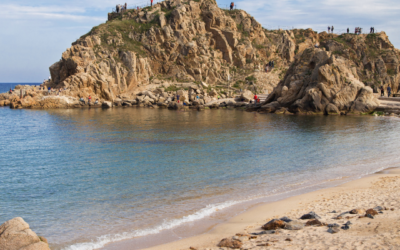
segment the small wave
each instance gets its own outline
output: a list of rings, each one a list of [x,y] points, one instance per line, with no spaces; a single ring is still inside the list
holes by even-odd
[[[194,221],[199,220],[211,215],[219,210],[224,209],[239,203],[245,202],[245,200],[241,201],[231,201],[223,203],[213,205],[209,205],[193,214],[188,215],[181,218],[165,222],[160,225],[153,228],[146,229],[140,230],[136,230],[132,232],[126,232],[118,234],[112,235],[104,235],[99,237],[95,240],[90,242],[78,243],[67,247],[62,250],[91,250],[100,248],[105,246],[106,244],[123,240],[130,239],[137,237],[140,237],[148,235],[156,234],[164,230],[171,229],[181,225],[185,223]]]

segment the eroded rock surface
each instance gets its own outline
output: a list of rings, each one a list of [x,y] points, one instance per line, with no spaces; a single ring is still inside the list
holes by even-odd
[[[20,217],[17,217],[6,222],[0,226],[0,249],[5,250],[50,250],[47,241],[44,237],[39,237],[30,229],[28,224]]]

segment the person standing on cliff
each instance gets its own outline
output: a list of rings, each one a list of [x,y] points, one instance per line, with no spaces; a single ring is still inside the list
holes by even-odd
[[[126,11],[127,9],[127,3],[125,3],[124,8]]]
[[[151,8],[153,4],[153,0],[151,0]]]
[[[330,31],[331,27],[329,25],[328,27],[328,33],[330,33]]]
[[[388,95],[389,98],[391,94],[391,89],[390,85],[388,85],[387,89]]]
[[[230,7],[230,11],[233,10],[234,4],[234,2],[231,2]]]
[[[331,33],[334,33],[334,26],[332,25],[331,29]]]
[[[347,33],[349,33],[349,28],[347,28]]]
[[[258,98],[256,94],[254,96],[254,104],[258,103],[257,102],[257,100]]]
[[[382,84],[380,88],[381,92],[381,96],[384,96],[384,89]]]
[[[116,5],[116,12],[119,13],[119,5]]]

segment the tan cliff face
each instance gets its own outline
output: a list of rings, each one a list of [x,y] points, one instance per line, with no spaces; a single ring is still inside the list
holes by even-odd
[[[319,36],[320,48],[312,47],[307,48],[297,55],[295,60],[288,70],[285,76],[265,102],[260,111],[268,112],[317,113],[331,114],[366,113],[373,111],[379,106],[379,102],[373,92],[377,92],[380,87],[391,86],[393,93],[397,93],[399,89],[399,52],[391,44],[384,32],[378,34],[358,35],[346,34],[339,36],[322,32]]]
[[[108,22],[95,28],[87,35],[74,42],[72,47],[63,53],[61,60],[50,67],[54,87],[68,88],[72,96],[85,97],[89,94],[98,98],[106,100],[114,100],[119,94],[139,92],[139,86],[145,86],[157,79],[184,82],[203,81],[209,84],[222,84],[228,80],[228,75],[242,80],[257,68],[263,70],[265,64],[270,60],[274,60],[282,67],[286,67],[294,60],[295,44],[293,33],[289,31],[268,32],[252,17],[244,11],[236,10],[231,12],[219,9],[215,2],[209,0],[184,2],[171,0],[162,2],[153,6],[139,11],[131,10],[121,15],[110,14]]]

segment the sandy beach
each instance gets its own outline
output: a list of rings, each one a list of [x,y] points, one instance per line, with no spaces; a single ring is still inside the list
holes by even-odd
[[[400,249],[400,243],[400,211],[399,207],[400,195],[400,169],[394,167],[339,186],[316,191],[276,202],[259,205],[231,219],[225,223],[220,224],[203,234],[150,248],[148,250],[189,249],[221,249],[217,246],[225,237],[229,245],[232,241],[237,248],[248,249],[304,249]],[[265,231],[261,227],[272,219],[278,219],[285,216],[299,224],[305,224],[313,219],[300,220],[301,216],[312,211],[317,214],[322,225],[305,226],[299,230],[289,230],[281,228],[271,231]],[[366,210],[375,208],[377,214],[371,217],[365,217]],[[129,240],[118,244],[120,248],[129,249]],[[357,208],[359,214],[345,213]],[[328,232],[329,228],[335,229],[336,233]],[[335,223],[340,227],[327,227]],[[347,222],[348,229],[343,228]],[[260,234],[263,230],[266,234]]]

